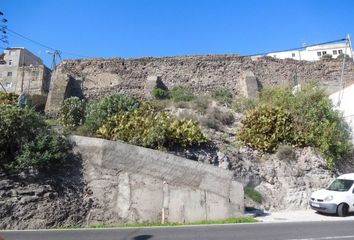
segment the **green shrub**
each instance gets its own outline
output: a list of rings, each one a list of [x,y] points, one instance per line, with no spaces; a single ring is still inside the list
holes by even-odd
[[[251,187],[245,187],[244,190],[244,194],[255,202],[260,203],[262,203],[262,195],[257,191],[253,188]]]
[[[326,60],[324,61],[329,60],[333,59],[332,55],[330,54],[325,54],[321,56],[321,60]]]
[[[16,158],[16,160],[13,165],[14,168],[25,169],[32,168],[42,170],[47,170],[56,169],[62,166],[70,148],[71,148],[69,142],[65,137],[54,132],[46,132],[46,133],[39,135],[34,141],[25,143],[22,148],[20,154]]]
[[[0,92],[0,105],[15,105],[17,104],[17,100],[19,96],[18,95],[14,93],[10,93]]]
[[[55,133],[49,130],[47,125],[42,117],[30,109],[11,106],[0,106],[0,169],[8,171],[9,170],[16,170],[26,168],[39,168],[43,167],[48,168],[52,165],[56,167],[60,157],[65,155],[67,149],[65,146],[64,141],[59,141],[59,137],[56,137]]]
[[[317,148],[326,159],[328,167],[333,168],[336,161],[344,158],[352,152],[352,144],[350,140],[350,131],[343,118],[338,112],[334,110],[330,100],[323,90],[310,85],[303,88],[300,92],[293,95],[290,88],[278,88],[266,89],[261,92],[258,103],[255,108],[247,113],[246,118],[242,121],[243,125],[239,132],[239,139],[244,143],[249,146],[262,151],[274,152],[279,144],[289,144],[300,147],[311,146]]]
[[[156,112],[149,104],[142,104],[142,106],[135,110],[130,112],[122,112],[110,118],[108,122],[98,129],[98,136],[112,140],[121,140],[136,145],[157,149],[161,149],[166,147],[179,146],[184,147],[198,145],[206,141],[205,137],[199,129],[197,122],[190,120],[181,120],[173,118],[168,112]]]
[[[74,129],[78,126],[82,125],[85,115],[85,103],[77,97],[73,97],[66,99],[62,105],[61,106],[59,112],[59,122],[65,127],[69,129]]]
[[[0,165],[5,167],[14,160],[19,153],[23,145],[28,142],[32,141],[36,138],[37,134],[42,132],[45,124],[42,118],[37,114],[30,109],[26,108],[22,108],[9,106],[0,106]]]
[[[212,97],[219,102],[222,103],[230,104],[232,100],[233,96],[233,94],[228,90],[223,88],[219,88],[212,92]]]
[[[164,99],[168,97],[168,91],[165,90],[160,88],[155,87],[152,91],[152,95],[157,99]]]
[[[139,106],[139,102],[135,99],[130,97],[126,97],[121,95],[111,95],[113,96],[108,96],[88,103],[86,110],[85,123],[85,129],[89,130],[93,133],[104,123],[111,117],[118,113],[127,111],[131,111],[135,109]]]
[[[180,101],[188,102],[194,99],[195,96],[193,94],[190,90],[184,87],[180,86],[174,86],[169,92],[169,98],[170,98],[175,102],[182,102]]]
[[[274,107],[266,105],[261,105],[248,112],[245,118],[241,121],[242,127],[238,133],[238,138],[249,147],[260,150],[266,152],[272,152],[277,149],[278,145],[281,143],[285,143],[292,140],[292,118],[289,112],[280,107]]]
[[[278,159],[283,160],[295,160],[296,156],[294,151],[292,147],[293,146],[285,145],[280,145],[277,150],[276,156],[277,154]]]
[[[340,53],[337,57],[337,59],[342,60],[345,58],[346,60],[350,60],[351,58],[348,54]]]

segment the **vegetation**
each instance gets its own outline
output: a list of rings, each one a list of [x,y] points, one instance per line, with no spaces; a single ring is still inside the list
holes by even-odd
[[[313,86],[307,86],[301,91],[293,95],[290,88],[279,88],[267,89],[261,92],[259,100],[256,107],[247,112],[245,119],[242,122],[242,126],[238,133],[239,140],[250,147],[266,152],[274,152],[280,144],[288,144],[299,147],[310,146],[316,147],[323,155],[327,161],[327,166],[331,168],[334,167],[335,162],[345,157],[352,152],[352,145],[349,139],[350,134],[349,130],[342,117],[338,112],[333,110],[332,104],[328,97],[323,90]]]
[[[342,53],[340,53],[337,57],[337,59],[342,60],[345,58],[347,60],[351,59],[351,58],[348,54]]]
[[[276,156],[277,154],[278,159],[283,160],[294,160],[296,156],[295,152],[294,151],[292,146],[286,145],[280,145],[277,150]]]
[[[212,97],[220,103],[225,104],[230,104],[233,98],[233,97],[232,93],[228,90],[223,88],[219,88],[212,92]]]
[[[329,60],[333,59],[332,55],[330,54],[324,54],[323,56],[322,54],[321,60],[326,60],[324,61]]]
[[[231,103],[231,107],[234,111],[242,113],[247,111],[255,107],[255,101],[251,99],[243,97],[236,97]]]
[[[245,195],[251,199],[255,202],[260,203],[262,203],[262,195],[257,191],[253,188],[251,187],[245,187],[244,190]]]
[[[183,102],[188,102],[194,99],[195,97],[193,93],[188,89],[184,87],[180,86],[174,86],[169,92],[169,98],[173,100],[175,102],[180,102],[185,101]]]
[[[291,114],[284,109],[280,107],[275,107],[267,105],[260,105],[248,112],[246,116],[242,121],[242,127],[238,134],[239,140],[240,140],[250,147],[265,152],[271,152],[275,151],[280,143],[285,143],[292,140],[292,119]]]
[[[109,119],[106,124],[100,127],[97,132],[100,137],[112,140],[121,140],[136,145],[158,149],[162,149],[166,147],[179,146],[185,147],[199,145],[207,140],[199,128],[198,123],[192,120],[178,119],[173,117],[167,112],[156,111],[150,104],[142,104],[139,108],[129,112],[123,112],[116,115]]]
[[[62,105],[61,106],[59,113],[59,122],[66,128],[70,129],[74,129],[78,126],[82,125],[85,115],[85,103],[77,97],[73,97],[66,99]]]
[[[18,95],[14,93],[8,93],[0,92],[0,105],[16,105],[17,103]]]
[[[121,112],[129,111],[133,111],[135,109],[139,106],[139,102],[133,98],[120,95],[111,95],[113,96],[108,96],[88,103],[86,110],[86,115],[85,120],[84,127],[93,133],[101,126],[111,117]]]
[[[155,87],[152,91],[152,95],[157,99],[164,99],[168,97],[168,91],[160,88]]]
[[[41,170],[48,170],[61,167],[63,164],[68,152],[71,148],[69,143],[65,137],[55,132],[46,132],[36,137],[34,141],[25,143],[22,147],[21,152],[14,163],[14,168],[24,169],[33,168]]]
[[[50,130],[42,117],[29,108],[21,108],[13,106],[0,106],[0,169],[5,170],[19,170],[31,168],[40,170],[44,168],[47,169],[57,166],[66,156],[69,145],[66,139]]]

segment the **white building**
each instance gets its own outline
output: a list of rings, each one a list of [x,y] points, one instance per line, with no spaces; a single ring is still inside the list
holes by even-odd
[[[329,96],[333,103],[336,108],[337,109],[343,112],[344,120],[348,123],[352,130],[352,139],[354,144],[354,136],[353,132],[354,128],[354,109],[353,105],[354,101],[354,82],[351,83],[351,84],[342,89],[338,91],[333,93]]]
[[[258,56],[254,56],[257,57],[264,56],[268,56],[280,59],[288,59],[286,58],[298,60],[315,61],[320,60],[323,55],[330,55],[334,58],[337,58],[341,54],[346,54],[353,59],[354,53],[353,55],[353,51],[349,35],[346,41],[339,42],[335,42],[324,44],[313,45],[296,49],[283,51],[279,51],[273,52]]]

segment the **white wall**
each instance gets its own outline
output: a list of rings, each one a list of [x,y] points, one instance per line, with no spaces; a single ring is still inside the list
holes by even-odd
[[[270,56],[275,58],[284,59],[289,58],[297,60],[316,61],[321,59],[321,57],[324,53],[332,55],[333,58],[337,58],[337,57],[340,53],[338,52],[342,51],[343,55],[345,53],[352,57],[353,53],[352,49],[347,48],[347,52],[345,52],[346,47],[346,43],[336,43],[332,44],[320,45],[315,46],[307,47],[302,50],[285,51],[281,52],[272,52],[265,55]],[[318,52],[321,52],[321,56],[318,55]]]
[[[343,115],[347,123],[348,123],[352,130],[352,134],[353,144],[354,142],[354,136],[353,132],[354,128],[354,109],[353,105],[354,101],[354,83],[349,86],[345,88],[346,89],[334,93],[330,95],[330,98],[337,109],[343,112]],[[339,101],[340,105],[338,106]]]

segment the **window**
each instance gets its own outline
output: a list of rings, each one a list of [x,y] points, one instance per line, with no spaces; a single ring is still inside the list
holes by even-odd
[[[342,54],[343,52],[343,50],[338,50],[338,54]]]
[[[12,77],[12,72],[8,72],[7,75],[8,77]]]
[[[333,55],[337,55],[337,50],[333,50]]]
[[[10,56],[15,56],[16,55],[16,51],[10,50],[9,53]]]
[[[321,56],[322,55],[321,52],[317,52],[317,56]]]
[[[324,55],[328,53],[326,51],[322,51],[322,55]]]
[[[12,65],[12,60],[9,60],[8,64],[11,65]]]
[[[292,53],[292,57],[295,57],[295,53]]]

